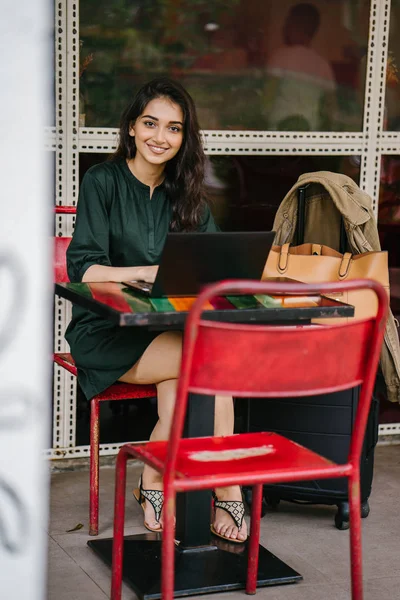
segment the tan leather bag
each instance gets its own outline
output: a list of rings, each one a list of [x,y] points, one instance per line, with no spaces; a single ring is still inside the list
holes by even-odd
[[[386,251],[375,251],[352,255],[348,252],[342,254],[327,246],[309,243],[298,246],[291,246],[287,244],[272,247],[265,266],[262,279],[273,277],[286,277],[306,283],[333,282],[363,278],[376,280],[383,285],[387,292],[389,298],[390,293],[389,286],[388,256]],[[338,300],[354,306],[355,310],[355,318],[361,319],[375,316],[377,309],[377,302],[375,294],[371,291],[350,291],[330,296]],[[333,322],[337,323],[348,319],[322,319],[314,322],[326,323]]]

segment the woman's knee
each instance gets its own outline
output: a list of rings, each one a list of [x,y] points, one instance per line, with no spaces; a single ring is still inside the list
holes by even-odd
[[[148,347],[142,356],[132,368],[119,379],[122,381],[139,384],[154,384],[179,377],[182,352],[182,333],[175,331],[165,332],[156,337]]]

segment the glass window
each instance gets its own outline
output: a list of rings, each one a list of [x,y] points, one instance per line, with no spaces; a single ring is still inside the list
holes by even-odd
[[[382,249],[388,251],[390,290],[390,305],[395,318],[400,319],[400,246],[399,242],[400,236],[400,155],[382,156],[378,213],[378,230]],[[380,403],[380,423],[400,423],[400,406],[389,402],[386,397],[384,388],[378,386],[378,392]]]
[[[400,236],[400,156],[396,155],[382,156],[378,217],[378,227],[382,249],[388,251],[389,268],[391,291],[391,307],[395,316],[400,317],[400,246],[399,242]]]
[[[323,170],[345,173],[358,183],[360,158],[345,156],[315,156],[209,156],[206,178],[208,196],[214,217],[221,229],[229,231],[248,231],[271,230],[277,209],[287,193],[296,182],[299,176],[305,173]]]
[[[384,129],[394,131],[400,130],[400,81],[398,67],[400,63],[400,40],[398,34],[398,29],[400,22],[400,2],[397,0],[392,0],[391,7],[389,41],[389,50],[386,77],[386,91],[385,102]]]
[[[369,1],[363,0],[356,3],[345,0],[315,0],[311,3],[297,3],[287,0],[175,0],[85,0],[80,6],[80,125],[115,127],[125,106],[140,85],[157,75],[168,75],[181,81],[196,99],[202,129],[300,130],[325,131],[361,130],[365,79],[365,56],[367,52]]]
[[[323,156],[317,155],[297,156],[223,156],[207,156],[206,177],[206,191],[214,218],[223,231],[250,231],[271,230],[277,208],[286,194],[295,183],[300,175],[304,173],[322,170],[342,173],[352,177],[358,185],[359,181],[360,156]],[[89,167],[107,159],[107,155],[95,153],[80,153],[80,181]]]

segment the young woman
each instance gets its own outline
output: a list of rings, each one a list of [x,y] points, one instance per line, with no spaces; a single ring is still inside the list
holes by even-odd
[[[217,230],[204,196],[203,184],[205,160],[194,102],[187,92],[179,83],[160,77],[142,87],[122,116],[119,145],[112,159],[89,169],[83,179],[80,190],[74,235],[67,253],[68,273],[71,281],[96,282],[134,280],[154,281],[160,257],[168,231],[189,231],[212,232]],[[118,380],[138,384],[156,384],[157,390],[159,419],[149,440],[164,440],[168,438],[175,399],[181,359],[182,335],[178,330],[161,333],[121,328],[81,308],[74,306],[72,320],[66,332],[66,337],[77,365],[79,382],[86,396],[90,398]],[[217,499],[211,527],[214,533],[232,541],[243,542],[247,536],[246,524],[242,516],[244,510],[239,486],[215,489]],[[152,531],[162,530],[162,479],[159,473],[145,465],[135,496],[143,508],[145,526]],[[221,436],[233,433],[233,403],[231,397],[216,397],[215,435]],[[234,511],[239,502],[239,519]]]

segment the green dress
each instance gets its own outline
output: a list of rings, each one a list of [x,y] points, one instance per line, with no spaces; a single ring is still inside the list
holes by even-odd
[[[172,212],[171,206],[163,184],[155,188],[150,200],[150,188],[135,178],[124,160],[115,160],[93,166],[85,174],[80,189],[75,231],[67,253],[68,276],[71,282],[80,282],[87,268],[95,264],[119,267],[156,265],[159,261],[169,228]],[[159,332],[149,331],[143,328],[119,327],[87,310],[73,305],[72,318],[65,335],[78,369],[78,380],[85,395],[88,399],[103,391],[133,366]],[[198,231],[211,232],[218,231],[208,207]]]

